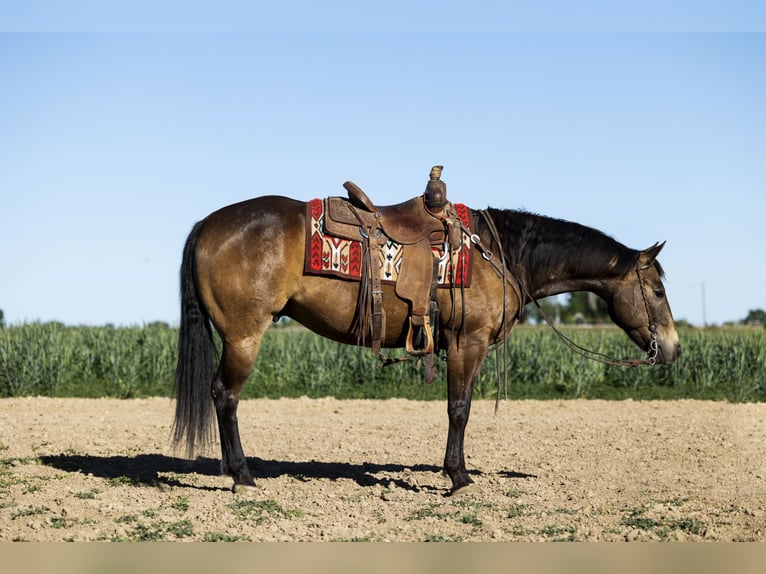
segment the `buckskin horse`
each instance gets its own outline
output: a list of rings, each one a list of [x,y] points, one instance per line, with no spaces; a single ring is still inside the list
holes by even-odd
[[[307,215],[306,203],[282,196],[266,196],[244,201],[215,211],[193,227],[184,246],[181,268],[181,313],[178,358],[175,385],[176,407],[173,440],[193,454],[195,445],[212,441],[213,413],[217,418],[222,456],[221,471],[234,479],[234,489],[254,485],[240,440],[237,411],[240,394],[252,370],[267,326],[282,316],[290,317],[320,335],[346,344],[359,344],[354,326],[357,319],[360,283],[304,273]],[[449,424],[444,469],[451,480],[453,494],[472,484],[464,461],[464,435],[470,412],[473,386],[481,365],[493,345],[503,341],[526,305],[536,299],[572,291],[591,291],[606,301],[611,318],[637,346],[649,354],[648,363],[672,364],[682,352],[662,281],[664,274],[656,258],[665,243],[642,250],[632,250],[597,230],[578,224],[521,211],[489,208],[473,214],[473,240],[485,256],[474,256],[470,288],[438,290],[439,322],[433,326],[439,349],[446,350]],[[386,319],[381,342],[384,348],[403,348],[408,332],[412,307],[398,296],[394,285],[381,284]],[[223,350],[217,368],[212,328],[220,334]]]

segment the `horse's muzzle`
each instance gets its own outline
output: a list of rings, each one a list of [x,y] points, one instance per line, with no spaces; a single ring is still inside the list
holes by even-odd
[[[667,347],[663,345],[659,345],[657,359],[657,363],[669,365],[675,362],[682,354],[682,348],[679,342],[674,345]]]

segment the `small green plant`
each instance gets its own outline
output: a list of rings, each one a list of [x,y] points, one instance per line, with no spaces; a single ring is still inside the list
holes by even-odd
[[[170,523],[162,521],[156,522],[149,524],[139,522],[128,532],[127,539],[133,541],[165,541],[170,534],[177,539],[187,538],[193,535],[193,528],[192,524],[188,519]]]
[[[101,494],[101,490],[97,488],[93,488],[92,490],[75,493],[74,496],[79,499],[95,499],[98,494]]]
[[[541,534],[547,537],[552,538],[554,542],[571,542],[576,540],[576,527],[572,526],[567,527],[556,525],[549,525],[541,530]]]
[[[468,513],[462,515],[459,520],[461,523],[470,525],[476,528],[480,528],[483,524],[481,520],[476,513]]]
[[[190,520],[185,519],[180,521],[174,522],[166,525],[166,531],[172,535],[177,538],[184,538],[189,537],[193,535],[193,526]]]
[[[510,498],[519,498],[524,495],[527,494],[525,491],[516,489],[512,489],[504,493],[506,494],[504,495]]]
[[[507,514],[507,518],[514,518],[524,516],[527,512],[529,505],[525,504],[515,504],[508,509]]]
[[[180,496],[171,504],[171,508],[180,512],[184,512],[188,511],[189,507],[189,498],[186,496]]]
[[[61,517],[54,517],[50,519],[50,523],[52,527],[58,529],[65,528],[66,526],[66,519]]]
[[[621,520],[621,524],[633,528],[649,531],[662,525],[661,522],[653,518],[643,516],[647,509],[643,508],[638,508],[630,511],[630,513]]]
[[[650,517],[644,515],[648,510],[645,506],[631,510],[621,521],[622,525],[654,533],[657,536],[662,539],[666,539],[670,537],[673,532],[683,532],[689,534],[700,536],[704,536],[706,532],[706,527],[704,523],[698,519],[689,517],[669,519],[664,517]],[[682,501],[674,506],[681,506]]]
[[[277,517],[288,518],[302,515],[301,511],[293,510],[288,511],[284,509],[275,501],[270,499],[261,501],[241,499],[228,504],[237,517],[242,520],[251,520],[258,524],[262,523],[271,517]]]
[[[209,532],[204,534],[203,539],[204,542],[238,542],[243,541],[248,542],[252,540],[248,536],[240,535],[232,535],[225,533],[213,532]]]
[[[51,511],[46,507],[29,507],[27,508],[21,509],[11,515],[12,520],[14,520],[23,517],[46,514]]]
[[[424,538],[424,542],[460,542],[464,539],[460,536],[456,536],[452,537],[440,535],[428,535]]]
[[[140,480],[136,477],[131,477],[123,475],[109,479],[109,486],[135,486],[140,484]]]
[[[414,510],[404,519],[409,521],[420,520],[427,518],[445,519],[451,517],[456,516],[459,512],[445,512],[442,510],[442,506],[437,503],[430,503],[423,507]]]

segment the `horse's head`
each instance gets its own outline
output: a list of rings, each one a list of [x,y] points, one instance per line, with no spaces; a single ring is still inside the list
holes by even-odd
[[[613,321],[623,329],[634,342],[648,353],[650,357],[655,356],[656,363],[671,364],[681,355],[681,348],[678,335],[662,281],[662,268],[656,260],[658,254],[664,246],[665,242],[655,245],[639,253],[633,270],[616,280],[612,286],[610,295],[607,300],[610,315]],[[656,343],[656,356],[652,348]]]

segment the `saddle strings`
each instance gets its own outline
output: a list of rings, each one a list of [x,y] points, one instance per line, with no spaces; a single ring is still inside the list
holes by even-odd
[[[502,372],[503,400],[508,401],[507,387],[508,383],[508,351],[506,342],[509,332],[507,321],[507,282],[506,274],[508,267],[506,262],[505,251],[500,242],[499,234],[493,220],[486,210],[480,210],[480,213],[487,223],[491,233],[492,237],[500,252],[503,284],[503,302],[501,328],[502,337],[501,341],[503,352],[503,368]],[[495,353],[495,359],[496,371],[498,378],[495,406],[495,414],[498,412],[500,399],[500,384],[499,353],[496,346]],[[519,316],[523,308],[522,301],[520,298],[520,305]],[[516,318],[513,322],[515,326]]]

